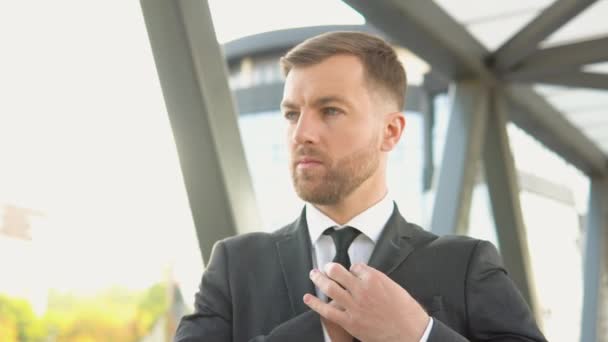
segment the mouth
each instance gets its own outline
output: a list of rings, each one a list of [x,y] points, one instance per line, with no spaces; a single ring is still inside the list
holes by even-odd
[[[321,166],[322,162],[316,159],[310,158],[303,158],[296,161],[296,167],[300,169],[306,169]]]

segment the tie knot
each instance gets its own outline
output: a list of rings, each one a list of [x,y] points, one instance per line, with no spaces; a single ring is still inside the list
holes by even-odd
[[[335,229],[335,227],[331,227],[325,230],[323,234],[326,235],[330,235],[332,238],[336,247],[336,254],[347,253],[348,249],[353,241],[361,232],[357,229],[351,226],[347,226],[339,229]]]

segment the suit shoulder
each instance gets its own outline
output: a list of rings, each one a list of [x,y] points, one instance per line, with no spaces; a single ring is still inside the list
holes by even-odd
[[[239,235],[228,237],[218,241],[225,245],[226,248],[230,250],[235,249],[239,249],[249,245],[257,245],[262,244],[267,241],[271,239],[271,234],[266,232],[252,232]]]
[[[444,255],[460,256],[468,259],[479,254],[497,254],[496,247],[490,242],[466,236],[454,235],[447,235],[438,237],[430,242],[426,247]]]
[[[440,236],[430,243],[437,247],[450,248],[450,247],[463,248],[475,248],[475,246],[484,240],[477,239],[472,237],[460,235],[443,235],[445,236]]]
[[[245,251],[254,248],[263,248],[267,246],[283,236],[289,234],[295,227],[292,223],[272,232],[254,232],[228,237],[221,240],[219,242],[225,245],[228,250],[234,250]]]

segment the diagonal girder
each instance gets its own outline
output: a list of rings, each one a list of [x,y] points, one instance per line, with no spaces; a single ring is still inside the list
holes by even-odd
[[[487,52],[481,44],[471,37],[464,27],[458,23],[432,1],[409,1],[389,0],[379,1],[357,0],[342,0],[347,4],[360,13],[366,18],[367,22],[384,32],[396,42],[402,44],[432,65],[434,69],[450,79],[481,78],[488,80],[492,79],[492,75],[488,72],[483,62]]]
[[[532,273],[526,228],[524,222],[520,199],[520,185],[507,129],[508,119],[508,107],[502,95],[494,91],[489,94],[490,110],[491,115],[488,115],[484,140],[482,157],[495,226],[501,253],[507,270],[540,323],[539,308]]]
[[[535,138],[577,167],[587,174],[592,176],[606,173],[607,160],[600,148],[595,144],[542,97],[533,91],[530,86],[517,86],[511,85],[502,90],[511,104],[510,119],[520,127],[528,127],[535,132]]]
[[[486,86],[496,86],[499,82],[493,72],[487,68],[483,62],[489,53],[465,28],[451,17],[433,1],[416,0],[412,1],[400,0],[371,1],[359,0],[342,0],[362,14],[368,22],[384,32],[395,42],[406,47],[430,64],[432,68],[450,80],[461,80],[467,78],[476,78],[486,83]],[[607,157],[599,149],[597,145],[590,140],[579,130],[566,120],[564,116],[530,88],[526,87],[519,92],[527,95],[525,101],[515,96],[507,96],[509,101],[525,109],[525,120],[513,120],[525,131],[534,136],[543,144],[588,174],[608,174]],[[560,125],[544,125],[539,123],[545,123],[557,120]]]
[[[255,198],[238,127],[237,117],[228,83],[225,62],[216,38],[207,1],[190,1],[140,0],[146,26],[174,137],[203,260],[208,261],[213,246],[216,241],[235,234],[254,231],[260,224]]]
[[[602,90],[608,90],[608,74],[588,72],[576,71],[575,72],[563,73],[563,74],[540,77],[530,79],[531,82],[572,87],[586,88]]]
[[[465,234],[468,227],[466,221],[469,215],[475,178],[478,168],[484,142],[484,134],[488,113],[488,89],[477,81],[463,81],[454,83],[450,90],[451,104],[451,112],[443,155],[443,160],[440,167],[434,207],[431,222],[431,228],[434,233],[439,235],[456,234]]]
[[[563,74],[564,70],[568,70],[580,67],[587,64],[591,64],[604,61],[608,61],[608,36],[599,38],[565,45],[557,46],[540,50],[536,52],[524,60],[521,65],[504,75],[505,79],[509,80],[526,81],[535,79],[537,77]]]
[[[495,67],[499,70],[506,70],[517,64],[536,50],[539,43],[566,23],[587,8],[597,0],[560,0],[555,2],[543,11],[537,17],[501,46],[493,55]]]

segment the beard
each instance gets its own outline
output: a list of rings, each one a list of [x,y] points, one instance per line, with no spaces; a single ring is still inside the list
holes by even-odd
[[[323,205],[330,205],[337,204],[349,195],[374,174],[379,166],[379,153],[374,143],[378,139],[371,139],[370,143],[346,156],[339,159],[334,162],[320,151],[313,147],[307,146],[301,148],[292,154],[292,159],[302,156],[318,159],[322,162],[321,170],[298,170],[294,162],[290,163],[292,179],[296,192],[301,199],[312,204]]]

